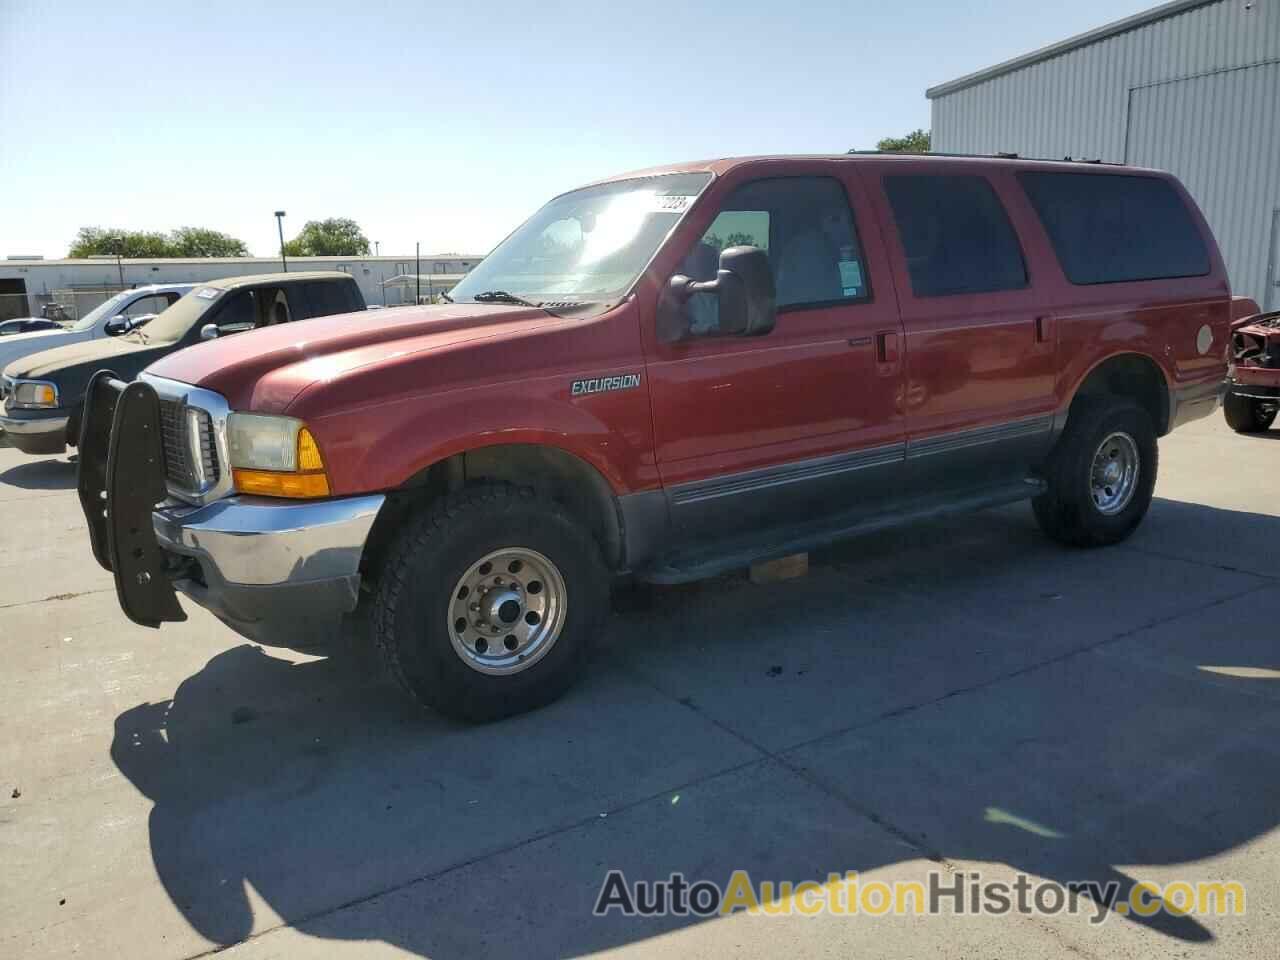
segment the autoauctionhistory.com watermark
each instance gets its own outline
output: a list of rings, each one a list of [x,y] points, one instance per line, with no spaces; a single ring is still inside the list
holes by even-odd
[[[602,883],[592,912],[596,915],[716,917],[740,913],[763,916],[976,916],[1086,914],[1091,923],[1100,924],[1111,914],[1147,918],[1163,913],[1175,916],[1244,916],[1246,896],[1244,885],[1235,881],[1176,881],[1164,883],[1083,880],[1062,882],[1038,878],[1019,872],[1011,879],[986,879],[978,872],[931,870],[924,881],[884,881],[864,878],[856,871],[829,874],[826,882],[754,879],[747,870],[734,870],[726,880],[691,879],[678,872],[658,880],[628,880],[623,871],[609,870]]]

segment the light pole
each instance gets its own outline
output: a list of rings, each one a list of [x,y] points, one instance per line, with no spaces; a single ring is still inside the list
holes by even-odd
[[[273,213],[277,220],[278,232],[280,243],[280,252],[282,263],[283,273],[288,271],[283,233],[282,221],[287,212],[283,210],[278,210]]]
[[[421,305],[421,293],[420,289],[421,285],[420,254],[420,243],[415,242],[415,283],[416,287],[415,300],[415,305]]]
[[[121,236],[111,238],[116,248],[116,252],[119,280],[122,291],[124,288],[124,280],[122,262],[122,250],[125,239]]]
[[[380,256],[380,243],[376,240],[374,241],[375,251],[375,257]]]

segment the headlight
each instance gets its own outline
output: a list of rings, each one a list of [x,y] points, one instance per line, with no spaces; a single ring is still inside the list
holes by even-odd
[[[54,384],[41,381],[28,381],[18,380],[13,382],[13,406],[17,407],[38,409],[43,408],[56,408],[59,404],[58,388]]]
[[[302,421],[288,417],[240,413],[232,413],[227,420],[227,439],[235,487],[241,493],[294,498],[308,498],[329,496],[329,487],[323,460],[315,440]]]

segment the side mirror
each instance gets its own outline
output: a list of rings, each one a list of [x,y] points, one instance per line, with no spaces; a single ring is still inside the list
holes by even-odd
[[[217,325],[209,322],[201,327],[199,335],[201,340],[205,341],[217,339],[219,335],[219,329]]]
[[[720,254],[716,280],[696,282],[681,274],[671,278],[659,309],[659,337],[666,342],[679,341],[693,336],[682,305],[695,294],[714,294],[718,301],[718,327],[714,334],[725,336],[761,336],[773,331],[776,320],[776,292],[767,254],[755,246],[734,246],[723,250]]]
[[[107,336],[118,336],[129,331],[129,319],[123,315],[115,315],[107,321],[104,327],[104,331]]]

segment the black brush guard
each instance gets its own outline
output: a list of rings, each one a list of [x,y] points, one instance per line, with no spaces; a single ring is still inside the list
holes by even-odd
[[[167,496],[158,394],[145,382],[123,383],[112,371],[99,371],[89,382],[81,427],[77,481],[78,495],[88,524],[93,554],[102,567],[114,573],[118,601],[126,615],[137,624],[154,628],[165,622],[186,621],[171,580],[174,571],[155,537],[152,519],[153,508]]]

